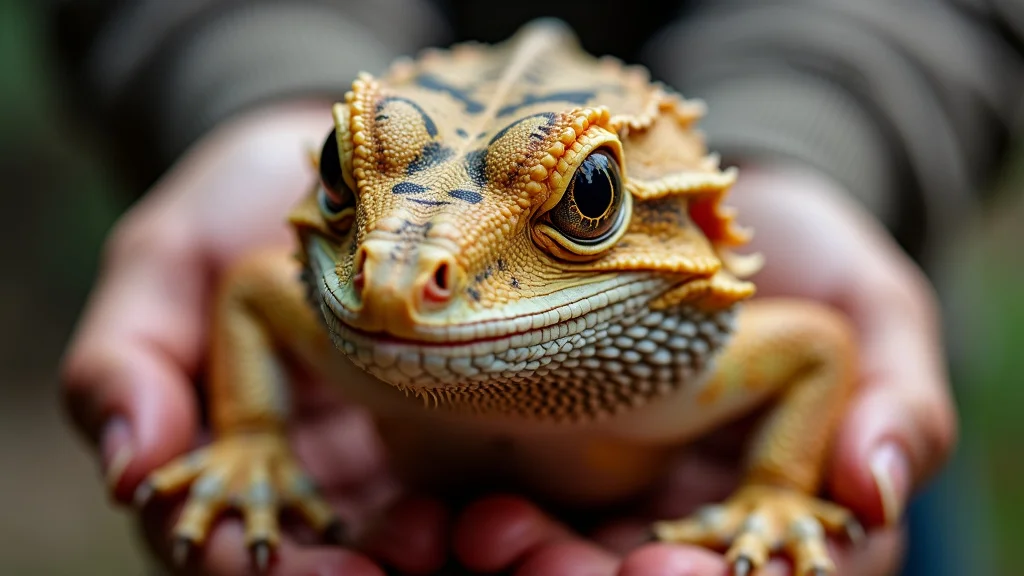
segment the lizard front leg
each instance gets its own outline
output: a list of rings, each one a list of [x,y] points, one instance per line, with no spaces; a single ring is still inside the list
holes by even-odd
[[[243,516],[247,543],[261,569],[267,565],[271,551],[279,541],[278,510],[287,507],[295,509],[317,530],[328,531],[334,524],[334,515],[296,461],[285,437],[286,423],[290,409],[286,355],[312,367],[320,367],[330,351],[330,342],[305,299],[296,261],[284,252],[254,254],[231,269],[221,284],[214,305],[210,339],[209,406],[214,442],[155,470],[136,491],[141,504],[157,495],[166,495],[190,487],[188,498],[173,530],[175,560],[183,563],[190,547],[202,545],[219,515],[231,507],[239,510]]]
[[[724,503],[706,507],[689,519],[656,523],[654,530],[658,539],[727,549],[727,559],[738,576],[760,568],[772,553],[783,552],[792,558],[797,576],[833,574],[836,569],[826,550],[825,533],[843,532],[854,537],[860,529],[852,514],[842,507],[816,498],[829,457],[830,440],[855,383],[855,346],[851,328],[842,316],[820,305],[808,301],[753,301],[741,312],[735,339],[718,360],[717,369],[706,389],[727,403],[729,396],[753,389],[774,390],[776,403],[754,435],[742,487]]]

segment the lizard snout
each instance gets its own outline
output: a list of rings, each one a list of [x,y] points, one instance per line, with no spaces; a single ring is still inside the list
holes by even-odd
[[[360,329],[374,331],[384,331],[400,335],[407,331],[411,334],[415,326],[430,323],[430,317],[443,310],[451,303],[461,287],[464,275],[458,262],[449,250],[429,244],[421,244],[411,251],[404,251],[396,242],[382,239],[372,239],[363,243],[356,253],[352,287],[360,304],[356,323]]]

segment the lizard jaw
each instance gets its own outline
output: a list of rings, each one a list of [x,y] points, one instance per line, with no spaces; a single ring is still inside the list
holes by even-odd
[[[693,308],[678,308],[667,312],[650,310],[646,305],[651,294],[644,294],[551,326],[500,337],[458,342],[419,342],[363,332],[350,327],[331,315],[326,319],[333,342],[355,365],[395,388],[422,398],[426,403],[463,411],[500,414],[536,420],[583,421],[605,417],[700,381],[717,353],[729,341],[735,317],[734,308],[706,314]]]
[[[669,278],[637,274],[621,274],[571,303],[529,315],[434,327],[424,326],[423,338],[397,337],[393,334],[361,330],[345,321],[346,311],[336,292],[339,284],[335,267],[326,259],[311,258],[307,278],[311,299],[317,306],[335,346],[357,366],[389,385],[424,399],[425,403],[460,411],[497,414],[534,420],[583,421],[603,418],[699,382],[734,330],[736,306],[710,312],[682,304],[663,310],[652,310],[649,303],[674,285]]]

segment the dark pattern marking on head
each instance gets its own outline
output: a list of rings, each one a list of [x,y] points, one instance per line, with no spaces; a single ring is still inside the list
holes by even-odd
[[[391,190],[393,194],[417,194],[425,192],[430,189],[422,185],[410,182],[399,182],[393,186]]]
[[[507,105],[498,110],[497,115],[499,117],[511,115],[521,108],[541,103],[554,102],[566,102],[582,106],[593,99],[597,93],[592,89],[591,91],[564,91],[538,95],[530,94],[525,95],[519,103]]]
[[[419,204],[429,206],[440,206],[452,204],[450,202],[444,201],[433,200],[416,198],[409,198],[410,201]]]
[[[535,114],[529,115],[512,122],[504,127],[495,134],[488,143],[488,147],[492,145],[498,140],[502,138],[507,132],[520,123],[535,118],[545,118],[547,121],[547,126],[553,125],[557,118],[557,114],[550,112],[543,112]]]
[[[428,74],[420,74],[415,78],[415,83],[422,88],[429,90],[445,93],[449,95],[453,98],[463,103],[466,114],[478,114],[484,110],[484,105],[474,99],[469,95],[472,88],[459,88],[447,83],[432,75]]]
[[[431,222],[427,222],[419,223],[411,221],[407,219],[403,219],[402,224],[397,231],[398,234],[401,234],[417,236],[425,236],[433,226]]]
[[[475,185],[482,187],[489,183],[486,175],[487,149],[479,149],[468,152],[465,157],[465,167],[470,178]]]
[[[456,189],[448,192],[448,196],[474,204],[481,202],[483,197],[480,193],[472,190],[460,189]]]
[[[396,96],[391,96],[382,99],[377,103],[375,112],[377,119],[382,116],[386,119],[388,115],[381,115],[380,112],[388,103],[395,102],[401,102],[410,106],[420,115],[428,135],[433,138],[437,136],[438,132],[437,126],[428,114],[415,102],[408,98]]]
[[[438,142],[429,142],[421,150],[419,155],[410,162],[406,170],[407,175],[411,175],[442,163],[453,156],[454,152],[451,148],[444,146]]]

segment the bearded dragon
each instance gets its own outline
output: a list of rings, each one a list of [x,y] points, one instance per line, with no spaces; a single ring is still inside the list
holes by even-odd
[[[320,531],[332,527],[335,517],[297,461],[284,437],[289,417],[289,362],[298,362],[338,386],[346,397],[369,407],[401,476],[423,485],[455,487],[514,482],[528,492],[577,506],[594,506],[632,496],[653,484],[677,447],[760,407],[771,406],[751,444],[743,484],[732,496],[685,519],[658,521],[651,531],[662,541],[694,543],[723,550],[735,573],[746,574],[780,551],[791,558],[798,574],[831,575],[835,569],[826,549],[826,534],[854,532],[857,522],[847,509],[817,497],[835,426],[854,385],[856,353],[849,321],[819,303],[751,298],[756,261],[735,252],[751,237],[722,202],[738,172],[721,168],[696,126],[705,108],[651,79],[645,69],[586,54],[565,26],[533,22],[501,45],[462,44],[396,62],[381,78],[361,73],[333,110],[334,124],[316,160],[320,180],[290,214],[299,252],[262,252],[238,262],[221,281],[212,320],[208,388],[213,442],[158,469],[138,488],[143,500],[191,488],[173,535],[184,545],[201,545],[219,514],[232,506],[243,513],[247,540],[262,568],[279,540],[278,511],[292,507]]]

